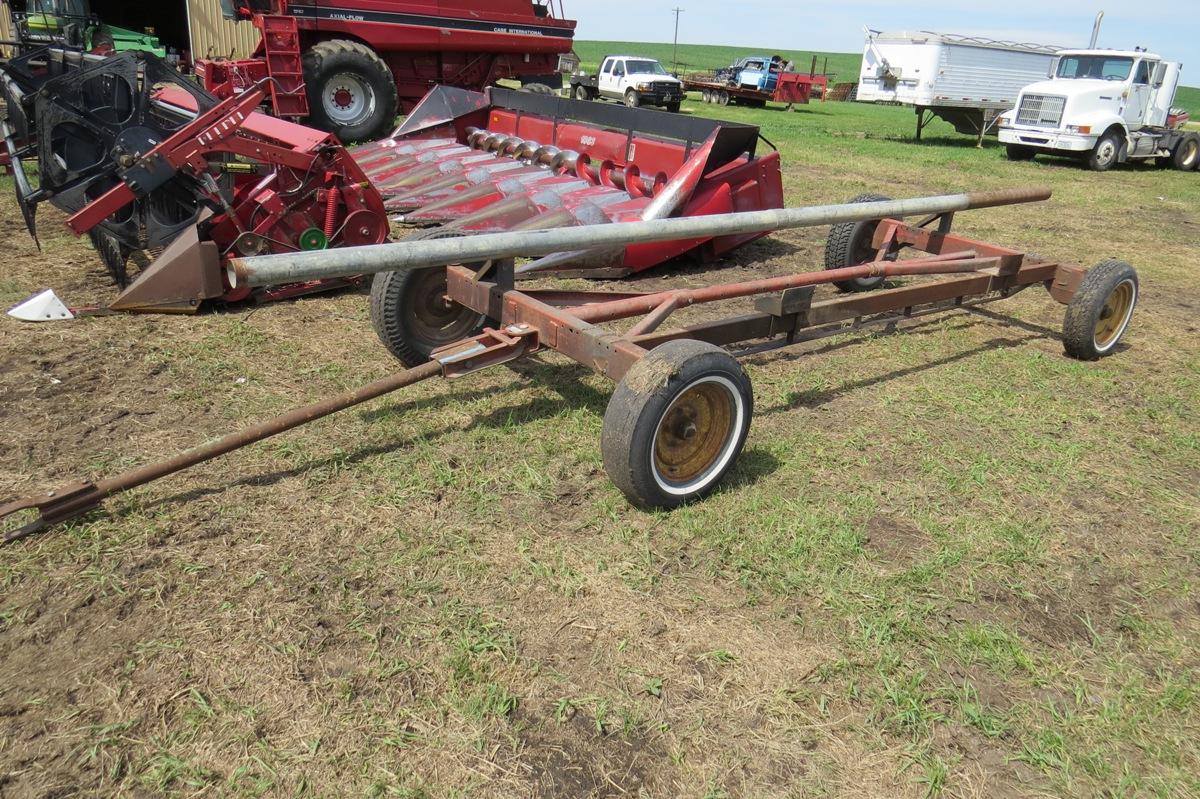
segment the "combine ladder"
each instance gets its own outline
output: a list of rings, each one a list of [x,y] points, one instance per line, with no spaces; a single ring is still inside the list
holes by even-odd
[[[271,84],[271,99],[276,116],[297,120],[307,116],[309,111],[307,100],[296,18],[290,16],[264,15],[262,19],[262,39],[268,74],[273,80]]]

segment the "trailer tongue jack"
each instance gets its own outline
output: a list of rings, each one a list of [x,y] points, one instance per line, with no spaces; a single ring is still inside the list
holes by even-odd
[[[747,436],[753,409],[752,387],[742,366],[722,345],[756,341],[755,352],[846,332],[848,321],[857,327],[1003,299],[1038,283],[1066,307],[1063,344],[1069,357],[1092,360],[1113,351],[1128,326],[1139,291],[1136,272],[1122,261],[1105,261],[1090,270],[949,234],[950,221],[956,211],[1046,199],[1049,191],[1029,190],[857,203],[831,206],[466,237],[445,236],[336,251],[233,259],[230,278],[251,286],[340,275],[345,270],[375,272],[370,315],[380,338],[410,369],[296,410],[164,460],[97,482],[80,482],[0,506],[0,519],[36,510],[38,518],[6,534],[7,542],[87,513],[109,496],[436,375],[453,379],[550,348],[618,381],[604,418],[601,447],[607,473],[632,503],[640,507],[671,508],[709,493],[734,464]],[[514,288],[515,254],[536,255],[614,243],[636,243],[833,223],[826,250],[828,269],[737,283],[646,293],[588,292]],[[755,296],[756,312],[664,330],[672,314],[687,306]],[[857,292],[889,277],[938,276],[868,293]],[[813,286],[831,283],[854,292],[814,301]],[[619,332],[602,325],[619,320],[637,320]],[[921,214],[925,218],[911,225],[899,217]]]

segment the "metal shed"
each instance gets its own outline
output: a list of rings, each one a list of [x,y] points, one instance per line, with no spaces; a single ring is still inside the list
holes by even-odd
[[[249,22],[235,23],[222,17],[220,0],[186,0],[189,48],[193,58],[214,58],[219,57],[248,58],[258,41],[258,32]]]

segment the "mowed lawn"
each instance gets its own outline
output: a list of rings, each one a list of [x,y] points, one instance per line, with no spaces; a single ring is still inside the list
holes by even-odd
[[[689,100],[682,112],[754,123],[780,151],[788,205],[833,203],[870,191],[897,197],[1037,185],[1054,189],[1050,202],[958,214],[960,233],[1087,265],[1115,256],[1138,267],[1143,292],[1124,347],[1096,364],[1065,359],[1059,337],[1063,308],[1037,287],[974,313],[954,312],[747,359],[756,411],[745,453],[724,487],[705,501],[669,514],[633,511],[604,475],[598,443],[609,383],[554,353],[450,383],[430,382],[114,499],[88,518],[0,551],[0,795],[479,796],[1192,796],[1200,794],[1200,345],[1199,332],[1200,176],[1140,165],[1097,175],[1068,162],[1008,163],[994,142],[981,149],[938,122],[915,144],[910,109],[821,102],[793,110],[720,108]],[[353,293],[191,318],[110,316],[45,327],[0,320],[1,498],[148,461],[396,368],[372,334],[364,295]],[[10,249],[0,299],[11,303],[48,284],[76,302],[108,296],[89,248],[63,233],[61,215],[41,212],[42,254],[22,233],[15,203],[0,199],[0,222]],[[824,229],[776,233],[705,273],[688,265],[686,283],[820,267]]]

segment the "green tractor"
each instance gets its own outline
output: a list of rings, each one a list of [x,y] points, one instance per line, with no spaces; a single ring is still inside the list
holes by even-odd
[[[164,59],[166,53],[157,36],[105,24],[91,10],[87,0],[27,0],[25,12],[14,12],[17,32],[22,50],[54,44],[80,48],[89,51],[107,53],[135,50],[148,51]]]

